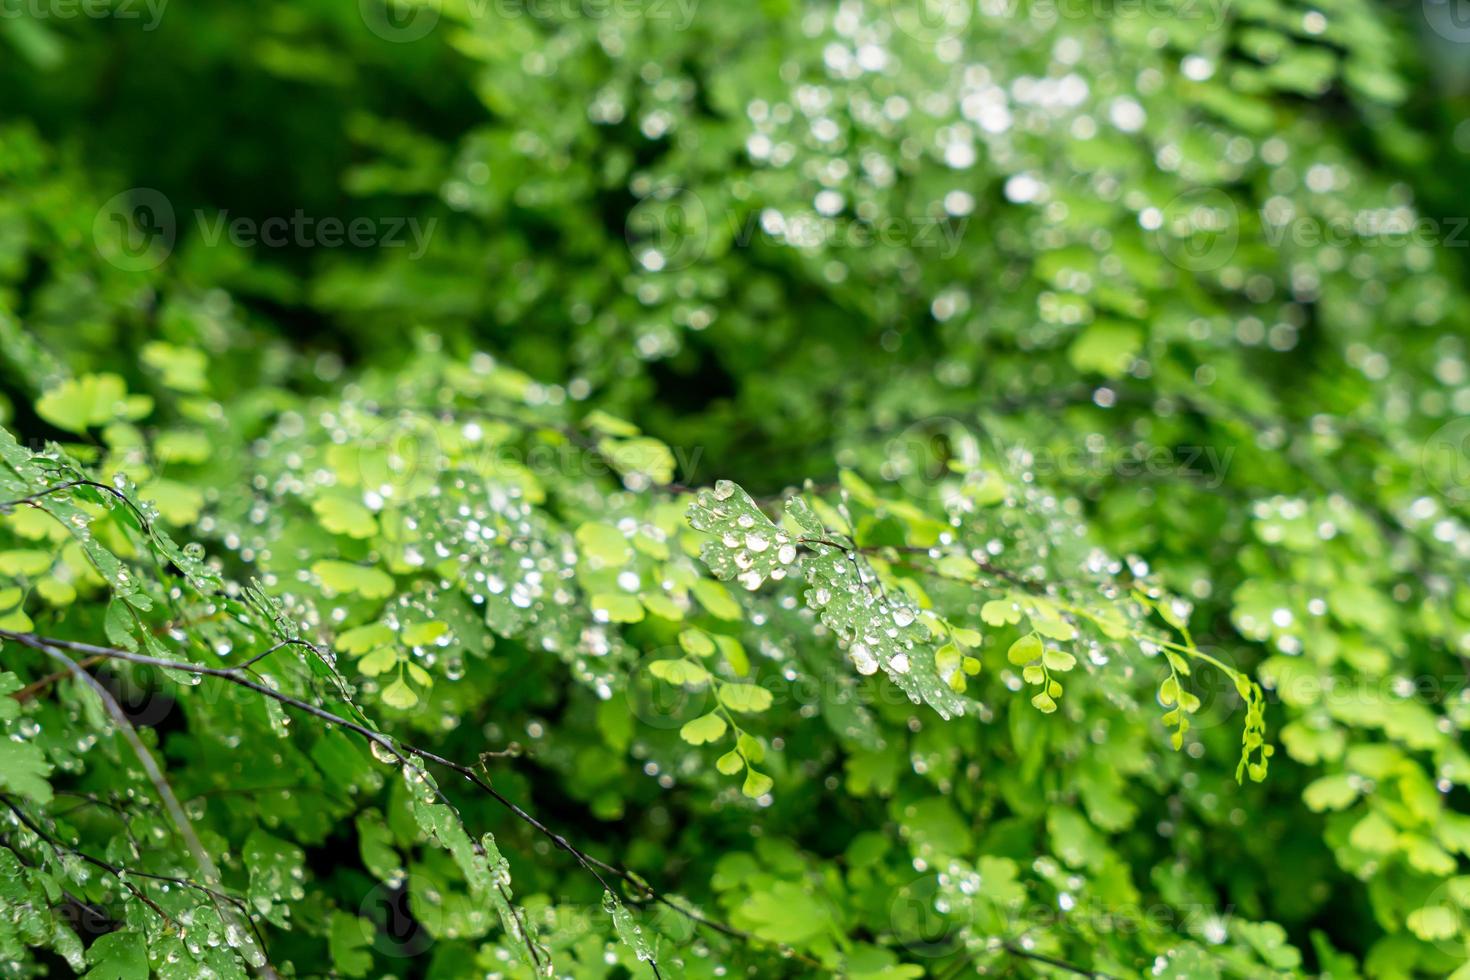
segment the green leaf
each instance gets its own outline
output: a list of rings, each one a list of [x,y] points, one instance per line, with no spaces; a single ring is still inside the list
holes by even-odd
[[[370,538],[378,533],[378,526],[372,512],[359,503],[339,497],[318,497],[312,504],[313,511],[324,528],[333,533],[360,539]]]
[[[51,568],[56,556],[46,551],[25,549],[0,552],[0,574],[31,577],[43,574]]]
[[[674,684],[690,686],[698,686],[708,681],[710,676],[707,670],[699,664],[684,660],[663,659],[651,661],[648,665],[648,670],[653,676]]]
[[[645,616],[644,608],[636,597],[614,593],[598,593],[591,596],[591,605],[595,615],[602,621],[620,623],[634,623],[642,621]]]
[[[715,576],[722,581],[735,580],[746,590],[754,591],[767,581],[780,581],[795,566],[799,552],[796,540],[763,513],[745,491],[729,481],[719,481],[713,490],[701,490],[690,507],[687,518],[691,526],[707,535],[700,549],[701,558]]]
[[[400,678],[387,685],[381,692],[380,697],[385,704],[401,709],[411,708],[418,703],[418,695]]]
[[[122,377],[116,374],[84,374],[78,378],[64,381],[49,390],[34,403],[37,414],[52,425],[73,433],[84,433],[89,428],[100,426],[120,418],[133,419],[146,415],[151,409],[151,400],[141,396],[129,397]]]
[[[706,579],[697,579],[690,587],[692,592],[701,605],[712,615],[720,619],[731,621],[740,620],[743,614],[741,609],[724,586],[717,582]]]
[[[396,666],[400,659],[400,654],[395,648],[384,647],[373,651],[359,660],[357,666],[362,673],[371,676],[376,676],[385,672]]]
[[[676,463],[673,453],[665,443],[650,437],[636,437],[627,439],[605,438],[598,443],[598,449],[611,465],[624,479],[625,484],[634,489],[640,489],[650,485],[663,486],[673,481]]]
[[[737,676],[746,676],[749,672],[750,666],[748,656],[742,644],[736,638],[717,634],[713,637],[723,658]]]
[[[1076,664],[1076,658],[1072,654],[1052,648],[1044,651],[1042,655],[1043,663],[1048,670],[1058,672],[1066,672],[1072,670]]]
[[[618,528],[602,523],[586,523],[577,528],[575,538],[583,554],[594,567],[620,568],[632,560],[634,552],[631,545],[623,533]]]
[[[1034,634],[1026,634],[1012,643],[1007,652],[1007,659],[1012,665],[1020,666],[1028,664],[1035,660],[1043,654],[1043,648],[1040,638]]]
[[[683,725],[680,730],[680,737],[694,746],[713,742],[721,738],[727,730],[727,726],[724,720],[716,714],[712,713],[692,720]]]
[[[384,623],[372,623],[347,630],[338,635],[335,645],[340,652],[351,654],[360,654],[372,649],[393,643],[395,639],[394,631]]]
[[[47,780],[52,771],[52,766],[46,759],[40,747],[33,743],[0,738],[0,787],[40,804],[49,803],[52,798],[51,786]]]
[[[480,902],[487,902],[496,909],[506,934],[516,938],[520,953],[528,962],[533,955],[543,962],[551,962],[550,951],[541,943],[531,919],[522,908],[513,902],[509,864],[499,850],[493,836],[485,834],[476,842],[471,839],[455,811],[438,800],[437,785],[430,775],[406,765],[403,772],[412,815],[420,830],[447,851],[464,877],[472,896]]]
[[[435,645],[442,639],[448,636],[450,632],[449,625],[443,621],[434,620],[407,624],[402,627],[400,637],[405,646],[418,647]]]
[[[145,939],[141,934],[127,930],[106,933],[97,938],[88,950],[86,956],[88,964],[92,967],[85,976],[85,980],[148,980],[150,974]]]
[[[742,788],[742,793],[747,797],[755,799],[769,793],[773,786],[773,780],[768,776],[748,767],[746,776]]]
[[[719,700],[727,707],[735,711],[749,713],[765,712],[771,705],[773,699],[770,691],[754,684],[746,684],[724,683],[718,689]]]
[[[311,566],[312,573],[320,582],[324,590],[330,593],[354,593],[368,599],[382,599],[394,594],[395,584],[393,577],[375,567],[366,567],[335,560],[319,560]]]
[[[166,386],[182,392],[196,393],[204,391],[207,386],[206,373],[208,366],[208,359],[204,352],[196,349],[177,346],[159,341],[153,341],[144,345],[140,353],[140,358],[143,363],[162,375],[162,383]]]
[[[981,608],[981,618],[986,624],[994,626],[1014,625],[1019,623],[1022,617],[1022,611],[1018,603],[1012,600],[988,600]]]
[[[716,645],[710,635],[701,630],[695,629],[686,629],[679,634],[679,644],[689,654],[706,658],[716,652]]]
[[[613,920],[615,930],[621,942],[633,950],[635,955],[640,962],[656,962],[652,946],[648,941],[642,929],[634,920],[631,914],[619,899],[609,891],[604,891],[603,904]]]
[[[368,950],[371,945],[370,938],[374,931],[370,923],[356,916],[335,910],[330,918],[329,949],[333,965],[340,974],[349,977],[364,977],[372,967],[373,959]]]

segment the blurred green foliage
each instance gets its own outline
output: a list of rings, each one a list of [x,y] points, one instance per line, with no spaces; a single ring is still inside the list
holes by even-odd
[[[722,4],[696,0],[468,0],[263,4],[0,1],[0,637],[0,964],[14,976],[852,976],[1470,977],[1470,525],[1470,36],[1445,6],[1253,0],[891,0]]]

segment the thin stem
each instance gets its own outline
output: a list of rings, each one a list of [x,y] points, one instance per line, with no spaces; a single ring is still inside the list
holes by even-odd
[[[611,893],[610,886],[599,870],[629,883],[651,900],[662,904],[694,921],[731,937],[765,945],[764,941],[750,933],[707,918],[662,895],[639,877],[588,854],[502,794],[472,768],[417,746],[402,742],[318,706],[282,693],[247,677],[237,667],[223,668],[167,659],[76,641],[45,637],[30,633],[0,630],[0,637],[58,656],[58,648],[97,657],[153,666],[222,679],[270,698],[288,707],[341,727],[379,745],[405,763],[412,756],[445,768],[461,776],[561,849],[570,854]],[[101,687],[96,679],[78,670],[88,683]],[[451,805],[441,792],[440,797],[446,805]],[[656,964],[651,964],[658,976]]]
[[[3,635],[40,651],[64,664],[78,680],[95,692],[130,745],[207,880],[212,884],[219,884],[222,880],[217,868],[195,832],[185,812],[154,758],[142,741],[135,728],[113,696],[95,677],[85,671],[59,648],[67,646],[69,641],[52,641],[30,634],[14,634],[0,630]],[[264,950],[259,949],[261,963],[256,967],[267,980],[277,980],[277,975]],[[216,903],[216,907],[227,921],[234,920],[234,913]],[[97,648],[85,652],[105,656],[123,652]],[[146,657],[160,666],[169,666],[173,663],[158,658]]]

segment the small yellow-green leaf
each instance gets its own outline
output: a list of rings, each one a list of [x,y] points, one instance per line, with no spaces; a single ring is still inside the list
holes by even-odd
[[[338,636],[335,646],[339,651],[349,654],[359,654],[371,649],[392,644],[395,638],[391,627],[381,623],[372,623],[347,630]]]
[[[154,453],[161,462],[197,464],[207,461],[213,452],[213,447],[207,435],[200,430],[175,430],[159,434],[154,443]]]
[[[1058,672],[1066,672],[1072,670],[1076,664],[1076,658],[1071,653],[1056,649],[1046,649],[1043,654],[1043,663],[1048,670]]]
[[[768,776],[753,769],[748,769],[742,789],[744,795],[753,799],[761,797],[770,791],[773,785],[773,780]]]
[[[1360,781],[1349,773],[1340,773],[1319,778],[1307,786],[1302,795],[1304,801],[1310,809],[1316,812],[1344,809],[1360,795]]]
[[[320,497],[313,501],[312,508],[323,528],[332,533],[359,539],[365,539],[377,534],[378,524],[371,511],[362,504],[340,497]]]
[[[595,567],[616,568],[624,565],[633,558],[633,550],[626,537],[618,528],[602,523],[588,522],[578,527],[575,537],[584,557]]]
[[[738,684],[728,683],[720,686],[718,694],[721,702],[731,710],[748,713],[763,712],[769,708],[773,699],[770,691],[755,684]]]
[[[711,579],[701,578],[692,583],[691,590],[698,601],[711,615],[724,620],[739,620],[742,615],[740,607],[731,596],[729,592],[722,584]]]
[[[381,694],[381,700],[388,705],[402,709],[410,708],[418,703],[418,695],[401,679],[395,681],[384,688]]]
[[[441,620],[432,620],[408,624],[403,627],[401,633],[402,642],[409,646],[425,646],[433,644],[449,634],[449,625]]]
[[[726,723],[719,715],[712,713],[692,720],[681,727],[680,735],[683,740],[694,745],[699,745],[716,741],[724,735],[727,729]]]
[[[695,656],[706,657],[716,652],[716,644],[707,633],[697,628],[690,628],[681,632],[679,636],[680,646],[687,652]]]
[[[978,631],[966,628],[955,627],[950,630],[952,640],[968,648],[974,649],[980,646],[983,640],[982,634]]]
[[[737,739],[737,745],[741,753],[752,763],[761,763],[765,757],[765,745],[757,738],[747,733],[741,733]]]
[[[36,402],[35,410],[42,419],[68,432],[83,433],[90,427],[103,425],[121,417],[139,417],[138,410],[142,405],[129,399],[123,378],[115,373],[83,374],[80,378],[66,380],[46,391]],[[151,411],[151,399],[147,408]]]
[[[36,592],[50,605],[58,607],[69,605],[77,599],[77,593],[75,587],[69,582],[55,576],[47,576],[40,579],[36,584]]]
[[[1010,646],[1007,652],[1007,659],[1011,664],[1019,666],[1030,663],[1042,655],[1043,649],[1041,640],[1033,633],[1021,637]]]
[[[724,659],[738,676],[746,676],[749,672],[749,661],[748,656],[743,646],[737,638],[716,634],[714,638]]]
[[[1020,608],[1014,601],[1007,599],[998,599],[986,602],[981,609],[981,619],[987,624],[993,626],[1013,625],[1019,623],[1022,615]]]
[[[640,429],[632,423],[596,408],[583,418],[582,424],[587,428],[600,434],[618,437],[628,437],[640,435]]]
[[[155,479],[139,490],[141,496],[154,504],[165,519],[174,525],[183,526],[190,525],[197,520],[205,502],[202,492],[194,486],[169,479]]]
[[[197,349],[177,346],[160,341],[153,341],[144,345],[140,353],[142,362],[162,376],[162,383],[167,387],[183,392],[196,393],[205,390],[208,359],[204,352]]]
[[[702,666],[686,660],[664,659],[652,661],[648,666],[649,672],[654,676],[673,684],[696,686],[705,683],[709,678],[709,674]]]
[[[355,593],[369,599],[386,598],[393,593],[395,585],[393,577],[376,567],[360,566],[337,560],[320,560],[311,565],[311,570],[328,593]]]
[[[43,574],[51,567],[54,557],[51,552],[31,549],[0,551],[0,574],[32,577]]]
[[[1077,634],[1076,628],[1063,619],[1043,613],[1033,613],[1030,617],[1032,627],[1038,633],[1045,637],[1060,641],[1068,641],[1074,639]]]
[[[399,659],[399,653],[392,647],[381,647],[362,657],[358,662],[358,669],[364,674],[370,676],[376,676],[385,672],[395,666]]]
[[[642,621],[645,616],[644,608],[635,596],[612,593],[599,593],[592,596],[591,603],[595,616],[602,622],[634,623]]]
[[[682,621],[685,617],[685,610],[673,599],[661,591],[639,593],[639,599],[648,612],[660,618],[674,622]]]

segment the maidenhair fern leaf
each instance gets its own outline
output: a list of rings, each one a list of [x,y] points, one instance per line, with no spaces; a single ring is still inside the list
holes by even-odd
[[[767,580],[780,581],[797,562],[798,546],[789,533],[772,522],[757,506],[745,491],[730,481],[722,480],[711,490],[701,491],[689,511],[688,520],[693,527],[711,536],[701,547],[701,558],[720,580],[736,580],[748,590],[756,590]]]
[[[641,927],[635,920],[624,904],[610,891],[605,891],[603,897],[603,906],[612,918],[619,939],[632,950],[641,962],[657,963],[654,950]]]
[[[552,973],[551,951],[541,941],[529,916],[524,909],[513,903],[509,865],[490,834],[484,834],[477,843],[470,837],[457,813],[438,798],[438,789],[433,777],[414,765],[405,765],[402,772],[409,791],[410,808],[420,829],[449,853],[465,878],[472,895],[495,906],[506,934],[523,950],[536,972],[548,976]]]

